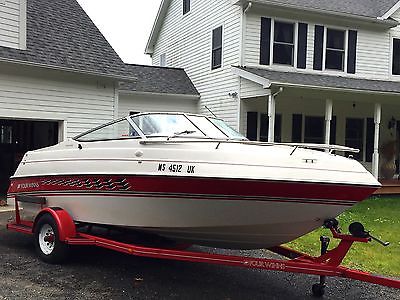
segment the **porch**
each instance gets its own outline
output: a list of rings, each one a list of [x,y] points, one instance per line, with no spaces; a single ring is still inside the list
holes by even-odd
[[[240,106],[240,131],[246,133],[249,139],[273,142],[299,142],[343,145],[360,149],[360,153],[352,155],[361,163],[377,178],[382,182],[383,186],[377,194],[400,194],[400,184],[398,180],[400,156],[399,148],[400,136],[400,84],[395,82],[338,77],[334,76],[280,72],[250,68],[238,68],[235,73],[241,77]]]
[[[396,196],[400,196],[400,180],[396,179],[386,180],[388,179],[381,179],[380,181],[382,185],[382,187],[373,194],[376,195],[383,196],[387,195]]]

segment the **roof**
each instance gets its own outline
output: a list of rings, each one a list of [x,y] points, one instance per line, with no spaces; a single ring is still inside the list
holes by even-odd
[[[255,2],[278,6],[289,7],[305,10],[316,10],[334,14],[337,13],[374,18],[381,18],[396,5],[400,1],[396,0],[349,0],[343,1],[321,0],[255,0]]]
[[[400,0],[348,0],[344,1],[326,0],[254,0],[250,1],[246,0],[231,0],[230,3],[234,4],[242,2],[245,3],[251,2],[258,3],[286,8],[290,8],[300,10],[312,11],[335,15],[346,15],[350,17],[360,17],[372,22],[385,24],[389,26],[396,26],[398,22],[390,18],[395,11],[400,8]],[[152,54],[160,31],[165,17],[167,13],[171,0],[162,0],[147,43],[145,51],[146,54]]]
[[[0,47],[0,61],[7,61],[27,64],[76,72],[119,78],[126,78],[125,65],[118,55],[107,41],[76,0],[27,0],[27,50],[22,50],[4,47]]]
[[[131,64],[126,64],[126,68],[131,76],[136,77],[136,82],[120,82],[120,91],[124,92],[137,92],[148,93],[167,94],[182,95],[195,96],[199,97],[199,93],[196,89],[186,73],[183,69],[141,65]]]
[[[391,81],[374,80],[353,78],[337,76],[323,75],[301,73],[289,72],[274,71],[266,69],[247,67],[233,67],[240,70],[245,71],[268,80],[270,84],[283,85],[290,85],[306,87],[317,87],[323,89],[329,89],[352,90],[382,93],[393,93],[395,94],[400,93],[400,86],[399,82]]]

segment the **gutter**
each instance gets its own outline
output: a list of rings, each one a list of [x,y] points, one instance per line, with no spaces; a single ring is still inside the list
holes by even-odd
[[[275,81],[271,81],[271,85],[277,85],[287,87],[293,87],[311,89],[323,90],[332,91],[337,91],[341,92],[345,91],[350,92],[362,94],[370,94],[389,95],[399,95],[400,93],[400,92],[395,92],[370,90],[366,90],[349,88],[335,87],[323,86],[319,86],[303,84],[299,84],[283,82]]]
[[[124,95],[133,95],[152,96],[157,96],[170,97],[183,99],[184,98],[188,100],[198,100],[200,99],[200,95],[184,94],[161,93],[153,92],[144,92],[128,90],[123,90],[119,89],[119,94]]]
[[[2,62],[27,66],[43,68],[45,69],[52,70],[68,72],[77,74],[90,75],[88,76],[103,77],[113,79],[121,81],[128,81],[132,82],[137,80],[137,78],[135,77],[130,76],[114,75],[107,74],[88,71],[84,71],[76,69],[64,67],[48,65],[45,64],[26,61],[18,60],[16,59],[0,58],[0,62]]]
[[[269,89],[273,85],[277,85],[281,87],[291,87],[311,89],[333,91],[338,91],[342,92],[345,91],[357,93],[362,94],[368,93],[368,94],[391,95],[400,95],[400,90],[399,92],[391,91],[378,91],[374,90],[360,89],[348,87],[334,87],[319,85],[308,84],[298,83],[292,83],[283,81],[271,80],[261,75],[256,74],[252,72],[239,67],[232,66],[232,71],[234,74],[251,81],[257,83],[261,85],[263,89]],[[307,72],[302,74],[307,75]]]
[[[262,0],[252,0],[252,2],[266,6],[270,6],[278,8],[284,8],[291,9],[304,12],[321,13],[328,15],[338,16],[347,18],[356,19],[360,21],[371,23],[376,23],[374,24],[392,27],[399,25],[399,22],[391,19],[383,19],[379,17],[371,17],[351,14],[349,13],[345,13],[309,7],[305,8],[300,8],[294,5],[288,4],[277,3],[276,1]]]

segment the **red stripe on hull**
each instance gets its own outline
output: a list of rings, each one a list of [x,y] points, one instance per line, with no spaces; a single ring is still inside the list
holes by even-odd
[[[257,201],[274,202],[289,203],[312,204],[327,205],[348,206],[352,206],[358,202],[354,201],[346,201],[328,200],[306,199],[296,199],[286,198],[282,199],[274,198],[257,198],[235,197],[219,197],[215,198],[211,196],[203,196],[191,194],[180,195],[162,194],[147,194],[127,193],[123,193],[125,194],[110,192],[112,193],[105,193],[89,192],[85,193],[69,192],[56,192],[48,191],[50,192],[25,193],[32,196],[43,197],[85,197],[89,196],[106,197],[138,198],[158,198],[179,199],[202,200],[206,200],[243,201]],[[10,198],[16,194],[9,194]]]
[[[378,188],[371,186],[359,186],[336,184],[297,182],[284,182],[260,180],[232,179],[167,176],[142,176],[138,175],[116,176],[108,176],[100,175],[78,176],[73,175],[69,176],[57,176],[22,178],[13,178],[8,193],[12,194],[25,193],[47,193],[67,191],[82,192],[101,192],[126,193],[130,192],[141,193],[175,194],[208,195],[212,196],[216,195],[238,197],[255,197],[305,199],[316,199],[322,200],[362,201],[374,192]]]

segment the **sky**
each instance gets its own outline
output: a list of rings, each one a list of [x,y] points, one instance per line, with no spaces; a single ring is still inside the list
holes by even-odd
[[[105,37],[125,63],[146,64],[151,65],[150,56],[144,54],[146,44],[152,28],[161,0],[83,0],[77,0]]]

